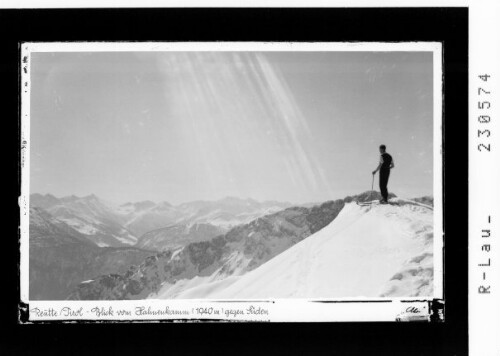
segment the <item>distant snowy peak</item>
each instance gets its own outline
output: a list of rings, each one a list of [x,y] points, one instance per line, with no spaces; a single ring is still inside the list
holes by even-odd
[[[199,201],[178,205],[177,209],[185,214],[185,222],[190,222],[207,223],[218,226],[228,228],[247,223],[257,218],[282,210],[291,206],[289,203],[271,202],[273,201],[261,202],[251,199],[242,199],[231,197],[227,197],[216,201]]]
[[[139,237],[149,232],[175,225],[184,226],[196,224],[208,224],[213,225],[207,238],[214,237],[213,232],[223,233],[235,226],[247,223],[262,216],[276,212],[290,206],[290,204],[271,201],[261,202],[251,199],[244,199],[229,197],[214,201],[195,201],[175,206],[165,201],[157,203],[148,200],[137,202],[130,202],[117,206],[104,201],[92,194],[83,197],[79,197],[74,195],[58,198],[51,195],[31,194],[31,206],[40,207],[47,210],[52,215],[86,236],[93,242],[102,247],[132,245],[136,243]],[[169,241],[157,242],[165,246],[169,245]]]
[[[214,201],[194,201],[174,206],[166,202],[161,202],[157,204],[142,204],[142,209],[133,208],[131,203],[120,207],[118,211],[122,214],[128,214],[125,226],[137,236],[141,236],[149,232],[175,225],[210,224],[226,230],[235,226],[247,223],[254,219],[283,209],[289,206],[289,203],[269,202],[260,203],[252,199],[242,199],[231,197],[226,198]]]
[[[291,204],[271,201],[259,202],[251,198],[243,199],[232,197],[227,197],[222,199],[213,201],[197,201],[180,204],[176,208],[182,211],[194,211],[200,213],[218,210],[233,214],[249,213],[250,212],[272,207],[281,208],[286,208],[291,206]]]
[[[133,202],[128,202],[120,206],[133,206],[138,209],[142,210],[145,209],[150,208],[156,205],[156,203],[152,201],[148,200],[143,200],[145,201]]]
[[[165,201],[163,201],[151,207],[152,210],[159,211],[173,211],[177,209],[171,204]]]
[[[83,197],[72,196],[64,197],[59,199],[49,195],[44,196],[33,194],[31,197],[31,206],[45,209],[51,215],[59,221],[64,223],[72,228],[100,247],[112,246],[117,247],[135,244],[137,240],[136,236],[123,226],[124,222],[123,218],[119,215],[111,205],[100,200],[97,196],[93,194]]]
[[[30,202],[31,206],[45,208],[43,209],[47,209],[51,207],[60,203],[60,200],[54,196],[50,194],[43,195],[41,194],[36,193],[30,195]]]
[[[31,207],[29,216],[30,234],[30,246],[51,244],[58,245],[64,243],[68,243],[72,244],[76,243],[96,247],[96,245],[77,230],[70,225],[59,219],[54,217],[44,209],[37,207]]]
[[[147,201],[134,202],[136,203],[128,202],[124,204],[123,204],[116,208],[116,211],[120,214],[130,214],[150,209],[156,206],[156,203],[152,202],[153,201],[145,200]]]
[[[260,217],[271,214],[284,209],[289,204],[276,202],[260,203],[250,199],[226,198],[218,201],[197,201],[174,206],[163,204],[159,204],[138,214],[127,222],[127,228],[141,235],[137,246],[152,248],[162,251],[168,248],[173,248],[186,245],[191,242],[207,240],[224,233],[233,227],[248,223]]]
[[[148,232],[140,237],[136,245],[139,248],[160,251],[171,250],[175,250],[194,242],[206,241],[224,233],[228,230],[211,224],[197,223],[193,224],[178,224]]]

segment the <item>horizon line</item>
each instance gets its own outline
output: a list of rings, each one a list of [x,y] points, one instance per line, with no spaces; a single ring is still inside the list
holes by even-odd
[[[259,203],[267,203],[272,202],[276,203],[292,205],[321,204],[330,201],[340,200],[362,194],[372,192],[381,193],[377,190],[366,190],[359,193],[346,195],[341,198],[331,198],[319,201],[317,200],[313,200],[301,202],[293,202],[286,200],[286,201],[275,199],[268,199],[260,200],[250,197],[244,198],[235,196],[227,195],[223,197],[215,199],[198,199],[186,201],[179,203],[172,203],[167,200],[158,200],[156,201],[148,199],[133,201],[129,200],[124,202],[119,203],[100,197],[94,193],[80,196],[73,194],[66,195],[57,197],[55,194],[49,193],[30,192],[28,196],[36,195],[45,196],[51,196],[59,200],[66,198],[72,198],[81,199],[93,197],[105,202],[111,202],[120,206],[137,203],[146,202],[150,202],[156,204],[166,203],[172,206],[177,206],[197,202],[216,202],[231,199],[236,199],[242,201],[253,201]],[[412,198],[434,197],[433,193],[416,196]],[[396,197],[402,197],[392,192]]]

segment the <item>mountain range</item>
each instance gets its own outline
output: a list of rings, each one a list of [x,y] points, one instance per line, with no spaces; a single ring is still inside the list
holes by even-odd
[[[143,235],[151,231],[176,226],[177,230],[184,230],[193,231],[194,235],[199,235],[196,228],[191,227],[196,224],[204,224],[202,229],[220,232],[226,232],[232,227],[240,224],[249,222],[261,216],[278,211],[290,206],[291,204],[272,201],[258,202],[252,199],[241,199],[229,197],[215,201],[195,201],[174,206],[166,202],[155,203],[151,201],[144,201],[117,205],[104,201],[93,195],[83,197],[71,196],[60,198],[51,195],[31,194],[30,199],[30,206],[43,209],[56,219],[67,224],[96,244],[101,247],[120,247],[136,245]],[[149,235],[141,241],[139,245],[148,246],[156,250],[161,250],[161,245],[155,246]],[[155,237],[162,232],[157,230]],[[213,237],[210,233],[206,239]],[[164,230],[167,235],[170,231]]]
[[[207,283],[220,283],[228,279],[243,275],[259,267],[309,236],[322,229],[333,221],[346,204],[355,201],[369,201],[380,196],[374,192],[366,192],[357,196],[331,201],[312,207],[292,207],[259,218],[249,223],[234,227],[226,233],[207,241],[194,242],[176,250],[168,250],[149,257],[138,266],[133,266],[124,274],[103,275],[93,280],[79,285],[71,295],[69,299],[95,300],[108,299],[134,299],[155,298],[160,291],[163,298],[176,298],[187,290]]]
[[[105,274],[126,272],[130,265],[139,265],[147,256],[154,255],[156,251],[179,248],[192,242],[208,240],[229,230],[231,226],[246,222],[271,212],[280,210],[290,204],[275,202],[259,202],[249,199],[227,198],[211,202],[199,201],[173,206],[166,202],[155,203],[150,201],[114,205],[104,201],[93,195],[83,197],[71,196],[60,198],[51,195],[31,194],[30,199],[30,259],[30,299],[65,299],[78,283],[90,278]]]
[[[260,203],[250,199],[227,198],[212,202],[200,201],[174,206],[164,202],[158,203],[147,201],[116,206],[102,201],[95,196],[56,198],[50,195],[32,195],[30,213],[30,299],[47,300],[73,299],[88,300],[164,298],[197,298],[232,295],[244,298],[246,293],[232,292],[240,285],[263,269],[273,273],[267,266],[317,235],[332,236],[330,229],[341,212],[346,213],[355,202],[366,202],[381,198],[378,193],[372,191],[312,206],[292,206],[288,203],[268,202]],[[429,291],[422,287],[416,288],[415,278],[425,278],[413,269],[397,268],[396,278],[385,284],[386,288],[380,295],[408,294],[420,295]],[[433,208],[432,196],[412,199],[412,204]],[[421,260],[415,254],[414,259],[427,263],[425,274],[432,263],[432,252],[426,251]],[[402,280],[414,289],[397,286],[397,280]],[[419,220],[420,216],[408,214],[406,220]],[[365,226],[363,231],[377,230],[375,226]],[[247,291],[263,289],[257,285]],[[292,264],[291,258],[282,265]],[[397,209],[388,216],[397,215]],[[337,236],[340,241],[350,241]],[[294,270],[289,265],[285,270]]]

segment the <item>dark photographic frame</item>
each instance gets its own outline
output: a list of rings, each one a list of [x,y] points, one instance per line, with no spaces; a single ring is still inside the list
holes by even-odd
[[[3,47],[0,69],[3,79],[0,84],[5,102],[4,119],[16,130],[17,135],[10,147],[21,147],[20,130],[20,42],[98,41],[257,41],[386,42],[429,41],[443,43],[443,101],[444,105],[443,132],[443,173],[445,249],[444,268],[445,323],[313,323],[229,324],[193,323],[180,325],[174,323],[148,324],[139,323],[63,324],[59,322],[33,326],[13,325],[18,340],[38,340],[38,342],[11,344],[13,350],[23,347],[37,353],[68,353],[66,346],[88,352],[108,353],[123,347],[132,352],[154,353],[163,351],[210,354],[228,353],[251,354],[265,352],[281,354],[356,354],[463,355],[467,354],[468,229],[468,179],[467,174],[468,138],[468,8],[284,8],[178,9],[104,9],[0,10],[0,27]],[[5,247],[9,258],[5,272],[13,283],[10,288],[9,321],[16,325],[24,307],[19,305],[19,252],[18,239],[11,237]],[[16,208],[12,219],[19,222],[17,199],[20,194],[20,153],[18,149],[16,164],[17,173]],[[19,237],[19,231],[12,225],[12,235]],[[132,333],[138,337],[129,338]]]

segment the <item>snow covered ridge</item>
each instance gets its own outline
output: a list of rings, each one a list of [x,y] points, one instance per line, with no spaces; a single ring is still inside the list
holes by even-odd
[[[95,278],[94,282],[81,285],[76,288],[69,298],[87,300],[116,299],[143,299],[156,294],[162,289],[165,294],[165,288],[169,289],[168,294],[173,298],[186,289],[199,284],[225,280],[227,278],[244,274],[256,268],[310,235],[328,225],[337,215],[345,204],[341,199],[310,208],[298,207],[290,208],[259,218],[249,223],[235,227],[225,234],[216,237],[208,241],[193,242],[175,251],[168,250],[150,257],[138,266],[132,266],[125,275],[108,275]]]
[[[390,199],[391,204],[379,205],[377,201],[370,205],[359,205],[355,202],[347,203],[335,220],[325,227],[247,274],[216,282],[203,284],[184,290],[177,298],[245,299],[268,298],[337,298],[376,297],[413,297],[418,296],[433,297],[433,208],[427,205],[401,199]],[[168,288],[158,293],[157,298],[168,297]]]
[[[334,280],[339,295],[380,296],[423,296],[432,294],[432,267],[433,213],[432,206],[393,198],[390,205],[358,206],[356,201],[365,202],[378,196],[373,192],[366,192],[357,196],[331,201],[311,208],[297,207],[286,209],[234,228],[227,233],[207,241],[195,242],[174,251],[167,251],[149,257],[138,266],[131,266],[125,275],[108,275],[95,278],[93,282],[81,285],[73,291],[69,299],[98,300],[102,299],[187,298],[217,298],[241,286],[242,297],[246,299],[245,290],[252,291],[253,282],[263,291],[277,283],[290,286],[274,294],[290,297],[308,296],[309,290],[315,293],[324,291],[319,287],[310,284],[315,282],[332,288],[330,276],[348,276],[354,280],[362,282],[366,279],[366,287],[343,286],[340,279]],[[284,261],[284,271],[274,274],[273,269],[265,266],[278,266],[275,261],[295,253],[294,257]],[[318,239],[317,235],[324,237],[311,248],[303,247]],[[273,282],[261,287],[257,281],[261,279]],[[312,267],[323,280],[315,280],[316,273],[306,271]],[[380,282],[376,291],[372,281]],[[347,270],[341,265],[345,262],[351,268]],[[369,265],[370,257],[375,266]],[[257,272],[265,268],[263,275]],[[316,248],[319,255],[312,253]],[[267,274],[275,276],[269,279]],[[306,287],[300,287],[304,282]]]

